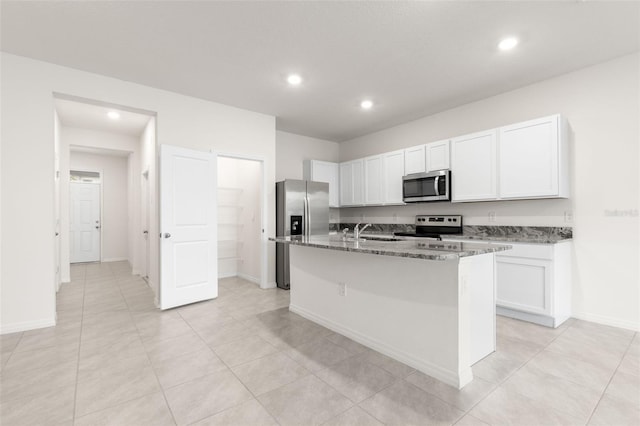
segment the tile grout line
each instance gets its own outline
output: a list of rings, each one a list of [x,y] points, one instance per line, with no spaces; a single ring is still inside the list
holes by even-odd
[[[273,419],[276,423],[280,424],[270,412],[263,405],[253,393],[248,388],[240,379],[226,362],[219,357],[215,352],[204,340],[200,335],[186,319],[182,315],[178,310],[178,314],[192,330],[205,344],[209,349],[226,367],[229,371],[236,379],[249,393],[256,402],[258,402]],[[216,415],[220,413],[229,409],[238,407],[249,401],[245,401],[238,404],[197,420],[191,423],[192,424]],[[235,322],[239,321],[234,319]],[[188,381],[183,383],[188,383]]]
[[[591,421],[596,410],[600,404],[606,393],[606,392],[617,373],[621,365],[629,351],[634,340],[636,335],[634,334],[631,338],[624,353],[609,380],[607,384],[604,388],[597,403],[594,406],[592,410],[586,423],[588,425],[590,421]]]
[[[126,299],[118,281],[117,285],[120,293],[124,300],[128,310],[131,321],[136,331],[136,333],[141,343],[146,357],[148,361],[162,395],[168,410],[170,414],[175,425],[179,424],[178,423],[172,410],[167,399],[163,386],[161,384],[154,366],[150,358],[139,329],[133,317],[129,304]],[[152,394],[147,394],[139,397],[146,397]],[[128,402],[133,401],[129,400]]]
[[[118,287],[118,290],[125,301],[127,308],[126,310],[129,316],[131,321],[133,322],[133,318],[130,310],[125,298],[124,297],[120,288],[119,279],[113,271],[110,265],[108,265],[111,276],[104,281],[109,283],[113,277],[114,285]],[[134,398],[124,401],[119,402],[113,405],[112,405],[86,413],[81,417],[116,407],[123,404],[139,399],[140,399],[148,396],[152,394],[147,394],[143,395],[140,395]],[[96,315],[111,312],[113,312],[108,310],[106,311],[97,313]],[[136,326],[136,332],[140,338],[139,334]],[[84,307],[83,312],[82,321],[84,318]],[[124,312],[120,310],[116,312]],[[79,359],[78,361],[78,367],[79,365]],[[156,381],[158,380],[156,375]],[[146,352],[145,350],[145,355],[147,355]],[[134,325],[135,328],[135,322]],[[155,376],[155,370],[154,373]]]
[[[82,266],[84,272],[83,276],[82,293],[82,314],[80,318],[80,333],[78,345],[78,351],[76,365],[76,376],[74,392],[74,398],[72,416],[72,424],[75,424],[76,416],[76,411],[78,392],[79,373],[80,359],[82,336],[83,332],[84,318],[84,311],[86,292],[86,265]],[[57,294],[56,296],[56,302],[57,300]]]
[[[501,381],[497,382],[495,387],[483,397],[470,407],[461,418],[456,421],[457,423],[463,418],[467,415],[471,415],[471,411],[477,406],[493,394],[505,384],[507,380],[508,380],[524,367],[549,346],[558,338],[566,332],[572,325],[568,325],[563,331],[559,333],[555,336],[545,345],[541,345],[541,349],[537,351],[528,359],[524,363],[509,374],[503,379]],[[517,393],[521,396],[531,401],[535,401],[528,397],[519,393]],[[496,337],[496,349],[497,347],[497,335]],[[485,421],[480,419],[478,420]]]

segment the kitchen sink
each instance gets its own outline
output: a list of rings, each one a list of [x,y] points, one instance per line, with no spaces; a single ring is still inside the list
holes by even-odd
[[[361,240],[369,241],[384,242],[390,242],[403,241],[402,239],[396,238],[374,237],[376,236],[363,236],[365,237],[361,237]]]

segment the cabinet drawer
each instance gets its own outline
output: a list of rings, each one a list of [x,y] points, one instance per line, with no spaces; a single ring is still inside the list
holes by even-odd
[[[497,253],[497,256],[502,257],[516,257],[538,259],[553,260],[553,245],[549,244],[523,244],[504,242],[506,244],[512,245],[512,249]]]

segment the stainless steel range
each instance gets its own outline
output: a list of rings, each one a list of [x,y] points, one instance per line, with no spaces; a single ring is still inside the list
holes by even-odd
[[[415,221],[416,229],[416,233],[409,233],[395,232],[396,236],[412,237],[431,238],[440,239],[441,235],[451,235],[462,234],[462,216],[458,215],[442,215],[438,216],[424,215],[417,215]]]

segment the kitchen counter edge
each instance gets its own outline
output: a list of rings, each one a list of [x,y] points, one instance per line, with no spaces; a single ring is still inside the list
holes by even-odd
[[[269,237],[270,241],[301,246],[367,254],[390,256],[441,261],[449,261],[465,257],[510,250],[512,246],[503,244],[468,242],[462,242],[463,246],[460,251],[445,251],[424,249],[419,247],[419,241],[409,240],[389,242],[361,241],[357,243],[353,241],[342,241],[338,238],[320,236],[311,238],[299,237]]]

